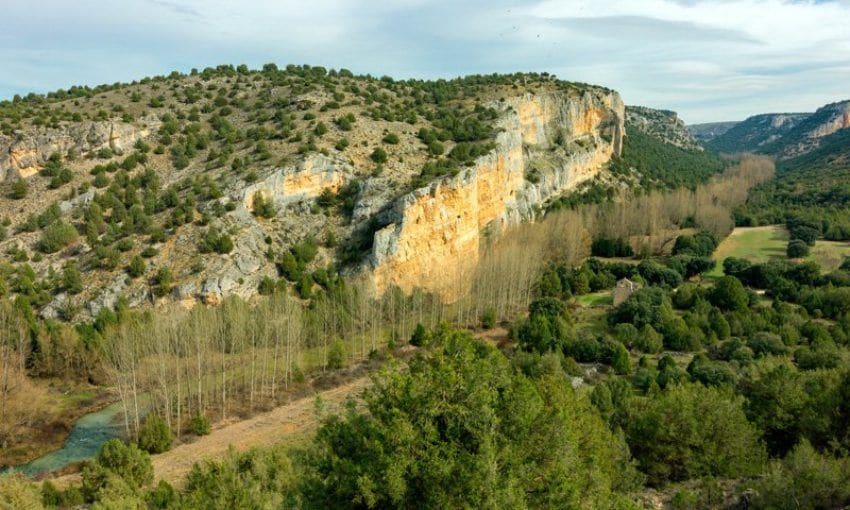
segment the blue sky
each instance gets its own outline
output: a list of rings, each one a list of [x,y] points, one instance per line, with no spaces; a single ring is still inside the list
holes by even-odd
[[[758,0],[541,0],[301,0],[3,0],[4,31],[0,32],[0,98],[10,98],[14,93],[43,92],[72,85],[109,83],[221,64],[306,63],[394,77],[451,77],[463,74],[523,71],[549,71],[564,79],[600,84],[619,90],[627,103],[677,110],[687,123],[737,119],[756,113],[779,111],[808,111],[828,102],[850,98],[850,0],[816,1]]]

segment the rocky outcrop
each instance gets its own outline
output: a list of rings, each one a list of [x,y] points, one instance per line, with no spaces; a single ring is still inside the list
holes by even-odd
[[[817,149],[820,145],[822,140],[839,131],[850,127],[850,100],[826,105],[820,108],[814,113],[800,122],[790,131],[764,150],[777,156],[781,159],[786,159],[805,154]]]
[[[395,203],[392,213],[393,222],[375,234],[370,263],[375,289],[379,294],[394,285],[407,292],[418,287],[436,293],[449,300],[463,293],[477,264],[483,231],[488,228],[499,228],[533,218],[536,210],[548,199],[573,188],[580,183],[595,176],[610,158],[621,151],[625,117],[624,106],[618,94],[604,89],[588,89],[576,96],[561,92],[520,96],[491,106],[502,110],[495,150],[475,161],[475,165],[450,178],[435,182],[402,197]],[[532,165],[538,177],[532,182],[525,177]],[[556,139],[567,151],[552,151]]]
[[[0,180],[6,180],[29,177],[39,171],[52,154],[57,153],[65,157],[70,154],[84,155],[108,148],[118,154],[130,151],[137,140],[147,137],[158,128],[161,123],[156,117],[148,117],[132,124],[115,121],[92,121],[70,124],[56,128],[40,128],[23,132],[17,132],[10,136],[0,135]]]
[[[811,114],[807,113],[775,113],[756,115],[748,118],[729,129],[724,133],[707,142],[708,147],[718,152],[729,153],[758,152],[763,151],[792,131]]]
[[[246,209],[252,210],[254,198],[258,192],[267,200],[272,200],[277,206],[284,206],[296,202],[317,197],[326,189],[337,191],[353,173],[353,169],[348,162],[320,154],[313,154],[293,166],[276,169],[263,180],[246,188],[243,195],[243,204]]]
[[[639,106],[627,106],[626,111],[626,125],[636,129],[648,135],[658,138],[667,143],[689,150],[704,150],[695,139],[684,123],[678,116],[676,112]]]
[[[740,121],[729,121],[725,122],[719,122],[692,124],[686,127],[696,141],[704,143],[708,142],[724,134],[737,125]]]

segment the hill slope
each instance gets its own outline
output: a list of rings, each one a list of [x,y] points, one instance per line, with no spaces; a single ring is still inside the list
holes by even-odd
[[[693,137],[699,142],[705,143],[724,134],[730,129],[736,126],[740,121],[729,121],[727,122],[719,122],[695,124],[688,125],[687,128]]]
[[[732,127],[720,135],[708,141],[707,146],[713,150],[726,153],[753,152],[759,152],[789,132],[810,115],[805,113],[782,113],[780,114],[763,114],[750,117]]]
[[[394,285],[446,293],[456,286],[450,270],[464,272],[475,265],[482,230],[531,218],[542,203],[597,175],[622,147],[624,107],[618,95],[608,89],[560,81],[546,75],[475,76],[451,81],[393,81],[315,67],[266,65],[260,72],[229,66],[90,89],[77,88],[0,104],[0,173],[5,180],[0,216],[6,220],[0,247],[10,258],[1,268],[11,293],[25,298],[42,316],[69,319],[115,306],[122,299],[131,305],[174,299],[190,305],[199,300],[215,304],[230,293],[245,296],[287,285],[304,297],[335,285],[337,270],[367,274],[378,293]],[[439,266],[442,260],[456,260],[456,267]]]

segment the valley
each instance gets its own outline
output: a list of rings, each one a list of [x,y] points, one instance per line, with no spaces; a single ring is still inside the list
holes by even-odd
[[[227,65],[92,88],[75,88],[0,103],[1,249],[0,350],[0,465],[14,468],[41,457],[22,474],[0,475],[0,503],[29,508],[327,508],[474,507],[503,508],[780,508],[791,490],[803,508],[831,508],[850,501],[847,455],[850,390],[850,213],[846,199],[847,102],[830,104],[810,114],[763,114],[735,123],[686,126],[675,112],[625,104],[617,91],[537,73],[475,75],[449,80],[398,80],[321,67],[268,64],[259,69]],[[60,446],[82,414],[121,433],[98,434],[96,447],[76,449],[78,435],[52,457],[43,454]]]

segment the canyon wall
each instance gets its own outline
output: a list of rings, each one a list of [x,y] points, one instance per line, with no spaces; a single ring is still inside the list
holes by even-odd
[[[156,117],[147,117],[134,124],[114,121],[89,121],[52,128],[40,128],[23,132],[17,132],[10,136],[0,135],[0,182],[7,180],[30,177],[39,171],[52,154],[57,153],[64,158],[73,153],[81,157],[108,147],[117,154],[130,151],[137,140],[148,137],[162,124]]]
[[[258,193],[266,199],[272,201],[279,206],[284,206],[297,201],[318,197],[326,188],[334,192],[341,188],[354,172],[352,166],[346,161],[319,154],[313,154],[292,166],[277,169],[261,181],[246,188],[243,195],[243,204],[246,209],[252,210],[254,197]]]
[[[451,301],[465,292],[477,265],[483,232],[487,229],[497,229],[534,218],[535,213],[546,200],[562,193],[595,176],[614,154],[619,154],[622,148],[624,105],[617,92],[592,87],[579,93],[556,92],[524,95],[490,105],[502,111],[495,150],[476,160],[475,165],[460,172],[457,176],[441,180],[401,197],[394,205],[393,222],[375,234],[370,263],[376,293],[381,293],[394,285],[408,293],[418,287]],[[537,173],[535,183],[525,178],[532,162]],[[554,150],[555,139],[567,150]]]

